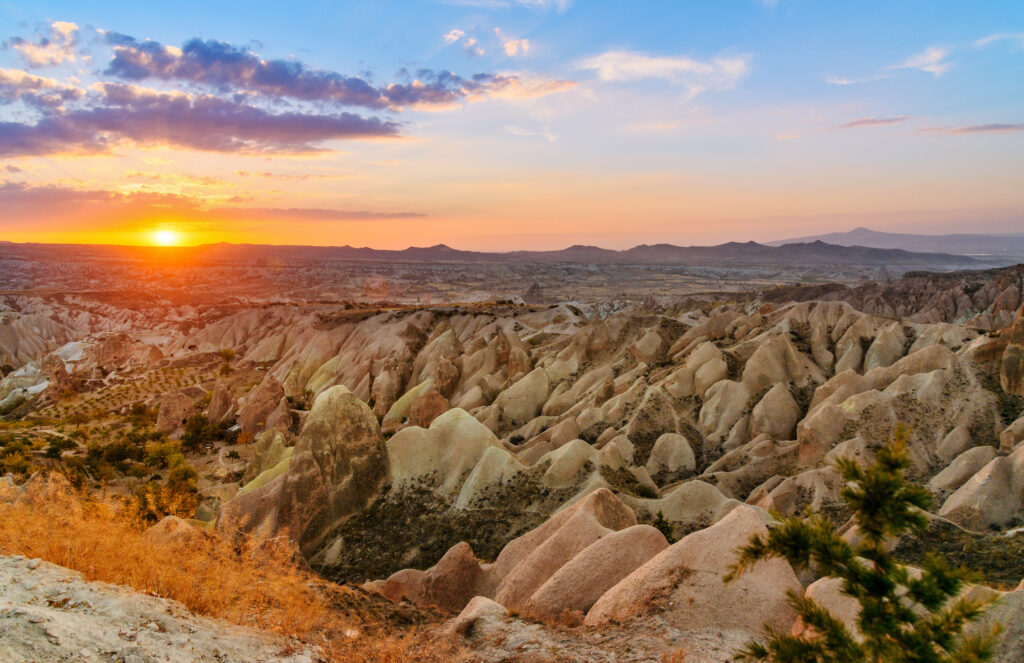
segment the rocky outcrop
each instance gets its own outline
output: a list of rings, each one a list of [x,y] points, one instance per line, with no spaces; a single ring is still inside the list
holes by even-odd
[[[764,623],[781,630],[789,630],[797,617],[787,602],[786,591],[800,591],[802,587],[792,569],[784,560],[776,559],[759,563],[733,583],[724,584],[722,578],[735,558],[735,550],[756,534],[767,534],[763,513],[751,507],[743,506],[736,509],[713,526],[689,535],[660,553],[608,590],[587,613],[585,624],[592,626],[637,618],[655,607],[667,622],[681,628],[697,630],[703,628],[736,629],[759,633]]]
[[[363,509],[379,495],[388,478],[387,454],[380,428],[371,410],[345,388],[338,386],[322,392],[316,399],[296,444],[286,471],[262,487],[238,496],[227,505],[229,513],[241,519],[243,527],[270,534],[284,532],[297,541],[306,555],[314,552],[333,529]]]
[[[284,390],[280,382],[272,375],[268,374],[261,382],[246,395],[238,414],[238,424],[243,432],[255,435],[265,430],[278,428],[286,431],[290,424],[290,413]]]
[[[86,581],[80,574],[49,563],[17,557],[0,557],[0,583],[4,588],[0,601],[0,659],[7,661],[35,661],[41,663],[57,663],[71,659],[137,661],[161,660],[284,663],[312,663],[318,652],[294,641],[190,613],[179,603],[112,584]]]

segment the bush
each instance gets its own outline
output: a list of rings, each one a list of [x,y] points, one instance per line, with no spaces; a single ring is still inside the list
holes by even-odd
[[[790,591],[790,603],[809,630],[798,637],[765,626],[766,643],[750,642],[737,658],[748,660],[766,660],[780,663],[975,663],[991,659],[998,631],[975,636],[963,636],[963,627],[981,615],[987,604],[956,597],[970,577],[966,570],[951,567],[941,556],[931,555],[923,561],[920,577],[915,577],[887,551],[886,541],[909,532],[923,533],[928,523],[923,513],[932,498],[924,488],[905,482],[904,471],[911,465],[906,449],[907,431],[901,424],[890,443],[878,451],[874,464],[865,469],[849,458],[839,458],[835,464],[847,485],[842,492],[863,540],[853,546],[838,535],[833,524],[823,515],[785,519],[765,537],[756,534],[739,552],[739,558],[724,580],[729,583],[758,561],[782,557],[797,569],[814,566],[825,575],[842,579],[842,592],[860,603],[856,624],[862,637],[858,641],[840,620],[812,600]]]
[[[56,436],[50,436],[48,439],[48,445],[44,453],[45,457],[52,459],[57,459],[61,458],[64,451],[76,448],[76,443],[68,439]]]
[[[212,423],[204,416],[199,413],[188,418],[181,440],[182,446],[189,451],[197,451],[207,444],[223,438],[224,429],[217,425]]]
[[[180,462],[184,462],[184,457],[180,443],[176,441],[166,440],[162,440],[149,443],[145,447],[146,453],[145,462],[152,467],[157,468],[166,468],[171,466]]]

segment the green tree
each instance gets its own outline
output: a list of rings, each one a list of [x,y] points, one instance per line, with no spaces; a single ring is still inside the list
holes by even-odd
[[[977,663],[991,659],[999,629],[967,637],[962,630],[986,609],[985,603],[957,597],[970,578],[966,570],[952,567],[938,555],[927,557],[919,574],[912,574],[887,552],[886,541],[891,537],[927,528],[924,512],[932,498],[924,488],[905,482],[904,473],[910,463],[906,448],[908,431],[900,424],[891,442],[879,451],[873,464],[865,469],[851,459],[841,457],[835,465],[847,484],[841,495],[851,510],[861,540],[853,545],[840,537],[831,521],[813,512],[806,518],[785,518],[764,537],[756,534],[746,546],[740,548],[738,560],[724,579],[729,583],[758,561],[782,557],[796,568],[813,567],[823,575],[841,579],[841,592],[860,603],[856,623],[859,639],[840,620],[812,600],[790,591],[789,602],[809,629],[799,637],[765,626],[766,643],[750,642],[736,657],[742,660],[763,660],[778,663]]]

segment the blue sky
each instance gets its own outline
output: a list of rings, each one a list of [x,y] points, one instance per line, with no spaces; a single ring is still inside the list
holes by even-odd
[[[736,239],[766,240],[865,226],[915,232],[1024,231],[1024,6],[1023,2],[856,2],[729,0],[701,2],[602,2],[583,0],[454,0],[447,2],[179,2],[171,4],[112,2],[0,2],[0,205],[7,209],[0,233],[17,240],[145,242],[155,228],[172,228],[188,243],[219,240],[285,243],[296,228],[307,243],[392,247],[443,242],[466,248],[553,248],[577,241],[619,247],[644,242],[708,243]]]

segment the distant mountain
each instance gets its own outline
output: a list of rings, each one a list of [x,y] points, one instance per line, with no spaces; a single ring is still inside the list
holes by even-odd
[[[753,242],[731,242],[715,246],[679,246],[668,244],[641,245],[622,251],[579,245],[556,251],[479,252],[458,250],[443,244],[427,247],[412,247],[402,250],[383,250],[352,246],[329,247],[234,244],[221,243],[191,247],[141,247],[74,245],[14,244],[0,248],[0,258],[13,256],[70,259],[80,256],[119,260],[171,258],[200,262],[242,262],[251,264],[284,262],[353,261],[431,263],[493,263],[528,262],[583,264],[664,265],[715,265],[730,266],[753,265],[856,265],[893,268],[902,271],[913,269],[975,269],[993,265],[993,261],[983,261],[960,255],[830,244],[821,241],[772,246]],[[1003,265],[1008,261],[994,261]]]
[[[769,246],[779,246],[792,244],[802,244],[819,241],[842,246],[857,246],[884,249],[899,249],[918,252],[935,252],[984,257],[1003,257],[1024,260],[1024,232],[1012,234],[954,234],[938,235],[889,233],[860,227],[848,232],[840,232],[768,242]]]

